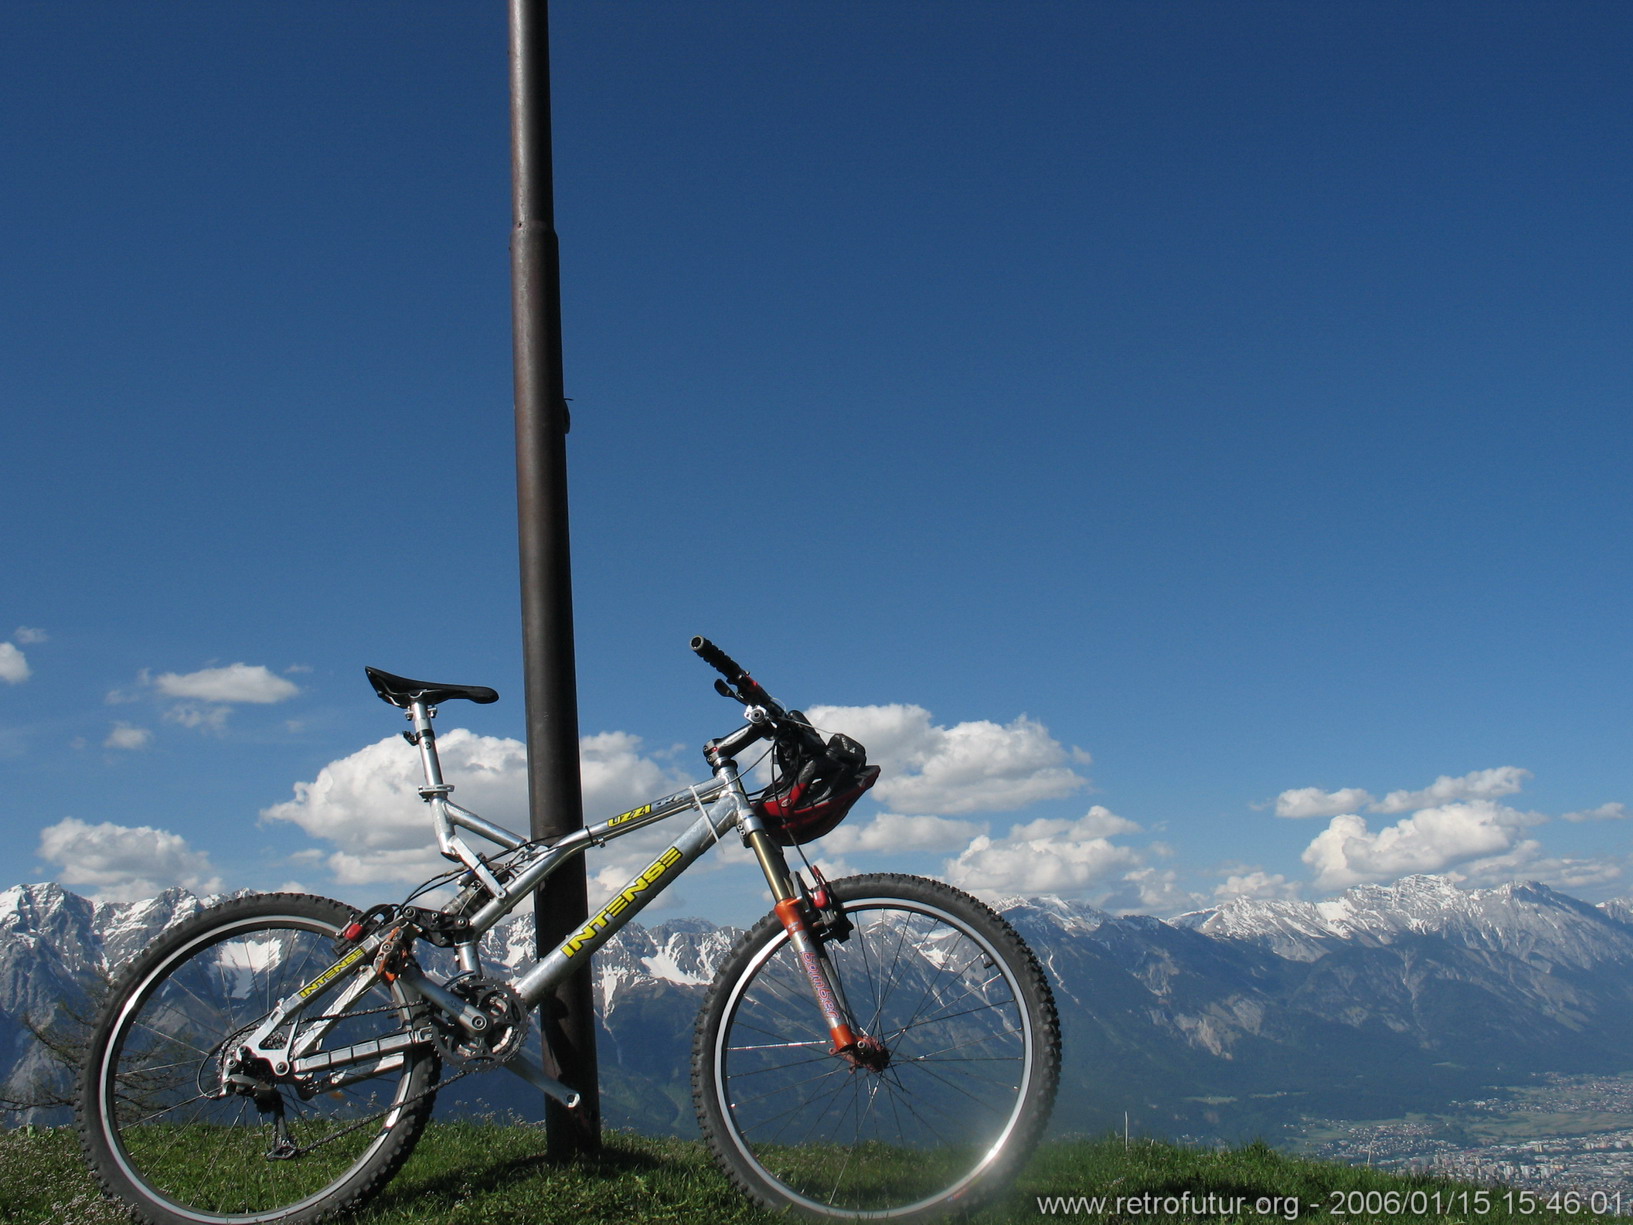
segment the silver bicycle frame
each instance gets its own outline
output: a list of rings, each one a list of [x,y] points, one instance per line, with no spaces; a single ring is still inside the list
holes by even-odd
[[[721,761],[713,780],[647,803],[541,846],[456,805],[448,798],[454,787],[443,781],[431,722],[436,708],[415,700],[408,710],[427,783],[419,791],[430,807],[439,849],[444,856],[463,865],[489,898],[469,918],[469,937],[454,946],[461,973],[479,972],[478,941],[571,857],[693,809],[698,815],[653,861],[606,901],[586,923],[537,960],[511,984],[528,1008],[534,1007],[651,902],[720,838],[733,829],[752,841],[778,901],[787,890],[777,885],[776,874],[787,875],[779,853],[768,863],[764,821],[748,801],[734,761]],[[350,969],[375,957],[385,937],[378,931],[276,1007],[243,1045],[285,1074],[320,1074],[336,1068],[328,1084],[378,1073],[401,1063],[404,1051],[429,1039],[423,1028],[326,1052],[314,1049],[349,1006],[382,980],[379,972],[353,975],[331,1008],[334,1019],[306,1029],[294,1049],[282,1050],[273,1033],[316,1001]],[[472,1033],[481,1033],[488,1019],[411,963],[397,980],[409,991],[433,1003]],[[572,1108],[580,1095],[547,1074],[537,1057],[525,1048],[502,1065]],[[468,830],[521,857],[509,864],[510,878],[503,883],[459,835]],[[349,1075],[344,1070],[357,1064],[370,1065]]]

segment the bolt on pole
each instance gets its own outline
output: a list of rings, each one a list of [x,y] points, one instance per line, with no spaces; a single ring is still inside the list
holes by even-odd
[[[555,839],[583,825],[573,631],[565,438],[569,424],[562,369],[559,251],[554,222],[549,76],[548,11],[546,0],[510,0],[509,13],[514,223],[511,243],[518,509],[531,837]],[[546,1070],[582,1095],[581,1105],[572,1110],[546,1098],[547,1152],[554,1159],[595,1151],[600,1145],[600,1112],[592,983],[587,965],[540,1004]],[[552,948],[588,919],[585,865],[581,855],[560,866],[536,897],[536,926],[539,951]]]

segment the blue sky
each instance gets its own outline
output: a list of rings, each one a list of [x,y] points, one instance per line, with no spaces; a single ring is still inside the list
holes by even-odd
[[[1533,876],[1591,898],[1628,894],[1629,455],[1633,13],[1618,3],[556,3],[552,18],[581,707],[590,801],[605,813],[703,773],[696,746],[731,723],[685,640],[704,632],[749,664],[773,692],[860,736],[887,767],[886,783],[821,850],[835,868],[925,870],[987,893],[1049,892],[1166,915],[1241,894],[1322,898],[1353,883],[1437,870],[1472,885]],[[7,441],[0,645],[0,760],[13,852],[0,884],[52,878],[108,899],[163,888],[301,887],[362,902],[395,895],[427,865],[409,754],[361,666],[499,688],[499,706],[448,706],[441,720],[461,801],[519,825],[521,706],[510,373],[508,109],[502,5],[402,3],[123,6],[56,0],[0,10],[0,395]],[[740,863],[683,880],[668,909],[741,922],[762,908]],[[614,848],[590,866],[609,885],[641,854]]]

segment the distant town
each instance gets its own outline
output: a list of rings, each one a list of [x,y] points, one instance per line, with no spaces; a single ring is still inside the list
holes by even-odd
[[[1633,1073],[1619,1076],[1539,1076],[1533,1084],[1492,1091],[1490,1096],[1451,1103],[1444,1112],[1378,1121],[1310,1120],[1299,1136],[1291,1127],[1282,1147],[1313,1157],[1400,1170],[1419,1170],[1473,1182],[1529,1189],[1537,1192],[1621,1195],[1622,1211],[1633,1210]]]

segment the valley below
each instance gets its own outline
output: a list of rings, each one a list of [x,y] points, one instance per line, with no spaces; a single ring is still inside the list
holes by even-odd
[[[1484,1097],[1448,1103],[1443,1110],[1378,1120],[1307,1119],[1286,1126],[1277,1146],[1300,1155],[1400,1171],[1425,1171],[1461,1180],[1528,1189],[1542,1194],[1599,1192],[1618,1197],[1623,1212],[1633,1212],[1633,1073],[1611,1076],[1544,1076],[1529,1084],[1492,1090]]]

